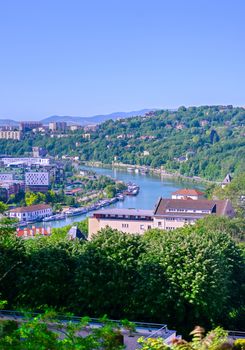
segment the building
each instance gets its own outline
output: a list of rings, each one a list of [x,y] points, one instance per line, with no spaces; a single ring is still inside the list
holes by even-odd
[[[17,228],[17,237],[21,237],[25,239],[30,238],[32,238],[36,236],[37,235],[48,236],[51,234],[51,230],[49,226],[47,229],[43,227],[38,227],[32,226],[32,228],[25,228],[23,229]]]
[[[65,122],[50,122],[49,125],[49,130],[53,132],[60,131],[66,131],[67,127],[67,123]]]
[[[13,209],[9,210],[8,215],[11,218],[16,218],[20,220],[18,221],[31,221],[39,219],[53,215],[52,214],[52,209],[49,205],[45,204],[37,204],[39,205],[35,205],[24,207],[20,207]]]
[[[228,173],[222,182],[221,185],[222,188],[226,187],[227,185],[231,183],[232,179],[231,175]]]
[[[0,173],[0,182],[9,181],[13,181],[14,177],[14,174],[12,173]]]
[[[182,227],[187,224],[193,224],[199,219],[201,219],[208,215],[226,216],[233,217],[234,215],[234,211],[231,204],[229,200],[209,200],[201,199],[193,200],[189,199],[185,200],[181,199],[168,199],[160,198],[156,206],[153,217],[154,223],[154,228],[158,228],[166,230],[171,230]]]
[[[32,148],[33,154],[33,156],[34,158],[45,157],[47,153],[47,150],[41,147],[34,147]]]
[[[49,172],[31,171],[25,173],[25,190],[27,191],[36,192],[40,192],[45,193],[49,190],[50,186],[50,179]]]
[[[181,189],[176,191],[172,193],[172,199],[191,199],[195,200],[200,199],[204,199],[204,193],[198,190],[194,189],[188,189],[184,188],[186,189]]]
[[[153,228],[157,228],[165,230],[171,230],[183,227],[187,224],[194,224],[199,219],[201,219],[208,215],[212,215],[234,217],[234,212],[230,200],[223,200],[189,199],[168,199],[160,198],[154,210],[124,209],[109,209],[96,211],[89,219],[89,240],[93,234],[108,226],[112,228],[126,233],[137,234],[142,234],[147,230]]]
[[[82,128],[82,126],[77,124],[75,125],[70,125],[69,127],[70,131],[76,131]]]
[[[42,123],[41,122],[33,121],[26,121],[24,122],[20,122],[20,130],[24,132],[26,131],[30,131],[34,129],[42,127]]]
[[[68,239],[71,240],[79,239],[86,240],[86,237],[77,226],[72,226],[68,232],[67,235]]]
[[[43,158],[25,157],[20,157],[16,158],[8,157],[9,158],[5,157],[1,159],[1,160],[5,166],[18,165],[24,165],[28,166],[35,165],[49,165],[50,163],[50,159],[48,158]]]
[[[0,187],[2,196],[7,199],[11,196],[9,195],[15,195],[21,191],[24,190],[24,186],[23,181],[19,180],[15,180],[11,181],[4,181],[0,182]]]
[[[105,209],[96,211],[89,219],[89,240],[92,235],[96,233],[102,229],[108,226],[114,229],[127,233],[139,234],[143,234],[147,230],[153,227],[153,210],[125,209]]]
[[[0,139],[6,139],[21,140],[22,136],[22,134],[20,130],[1,130],[0,133]]]

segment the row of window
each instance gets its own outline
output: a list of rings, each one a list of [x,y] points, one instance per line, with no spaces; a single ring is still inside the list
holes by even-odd
[[[129,228],[129,224],[123,223],[122,226],[122,228]],[[140,230],[144,230],[145,229],[145,225],[141,224],[143,225],[140,225]],[[152,228],[151,225],[147,225],[147,229],[151,229]]]
[[[186,209],[178,209],[170,208],[166,211],[169,212],[183,212],[198,213],[210,213],[210,210],[202,210]]]

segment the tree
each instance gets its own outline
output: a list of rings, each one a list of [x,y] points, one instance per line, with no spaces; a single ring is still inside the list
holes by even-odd
[[[113,198],[116,194],[116,187],[113,185],[109,185],[105,187],[105,192],[107,197],[109,198]]]
[[[25,201],[27,206],[30,206],[36,204],[45,202],[46,196],[45,198],[45,194],[39,192],[35,193],[31,192],[26,192],[25,195]]]
[[[6,211],[8,210],[8,206],[4,203],[0,201],[0,214],[2,214]]]

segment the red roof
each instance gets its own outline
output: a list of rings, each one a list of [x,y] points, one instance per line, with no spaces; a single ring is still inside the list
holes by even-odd
[[[50,229],[41,228],[33,227],[31,228],[17,229],[17,236],[20,237],[31,237],[37,235],[43,235],[45,236],[50,235]]]
[[[51,206],[46,204],[36,204],[38,205],[34,205],[25,207],[18,207],[14,209],[12,209],[8,212],[15,213],[21,213],[37,211],[41,210],[50,209],[51,209]]]
[[[171,194],[176,195],[191,196],[204,195],[204,193],[198,190],[194,189],[188,189],[184,188],[186,189],[181,189],[174,192]]]

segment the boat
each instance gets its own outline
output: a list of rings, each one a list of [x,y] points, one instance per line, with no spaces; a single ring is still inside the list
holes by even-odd
[[[67,211],[66,211],[65,215],[68,217],[76,216],[81,215],[87,213],[88,209],[86,208],[77,208],[75,209],[71,209]]]
[[[123,194],[119,194],[115,197],[120,201],[123,201],[125,198]]]
[[[138,194],[140,187],[138,185],[130,183],[128,183],[128,185],[127,190],[123,193],[126,195],[130,195],[134,196]]]
[[[137,168],[135,169],[135,173],[139,174],[137,173],[139,173],[139,169]]]
[[[56,220],[55,215],[51,216],[49,216],[42,219],[43,222],[54,221]]]

